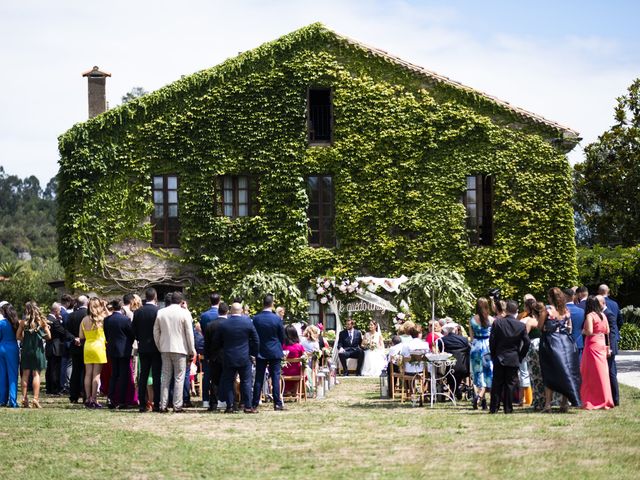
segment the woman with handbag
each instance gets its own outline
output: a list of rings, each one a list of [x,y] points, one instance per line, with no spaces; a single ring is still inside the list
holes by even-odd
[[[611,352],[608,344],[609,336],[609,326],[598,299],[594,296],[589,296],[586,302],[585,317],[582,333],[585,337],[584,347],[580,369],[582,378],[580,393],[584,409],[611,409],[614,405],[609,376],[607,358]]]

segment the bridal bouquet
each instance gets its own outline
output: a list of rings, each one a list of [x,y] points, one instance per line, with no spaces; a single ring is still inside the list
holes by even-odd
[[[366,335],[362,342],[361,346],[363,350],[374,350],[378,347],[377,343],[374,338]]]

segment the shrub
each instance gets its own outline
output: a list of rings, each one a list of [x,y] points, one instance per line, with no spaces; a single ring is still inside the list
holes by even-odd
[[[640,350],[640,327],[636,325],[628,323],[623,325],[620,331],[620,336],[619,349],[624,350]]]
[[[640,307],[635,307],[632,305],[628,305],[630,306],[624,307],[621,311],[622,315],[626,324],[632,324],[640,327]]]

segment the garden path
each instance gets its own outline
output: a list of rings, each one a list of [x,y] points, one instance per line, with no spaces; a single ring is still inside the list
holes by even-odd
[[[616,360],[618,373],[618,382],[637,388],[640,388],[640,351],[622,351],[616,356]]]

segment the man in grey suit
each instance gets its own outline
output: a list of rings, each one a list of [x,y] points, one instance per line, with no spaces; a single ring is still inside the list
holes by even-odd
[[[158,311],[153,332],[156,345],[161,354],[162,360],[162,377],[160,406],[160,412],[166,413],[169,393],[169,383],[173,375],[174,379],[173,402],[173,408],[175,413],[183,412],[183,398],[182,394],[187,362],[196,354],[195,348],[192,317],[184,302],[184,298],[182,292],[174,292],[171,297],[171,304]]]

